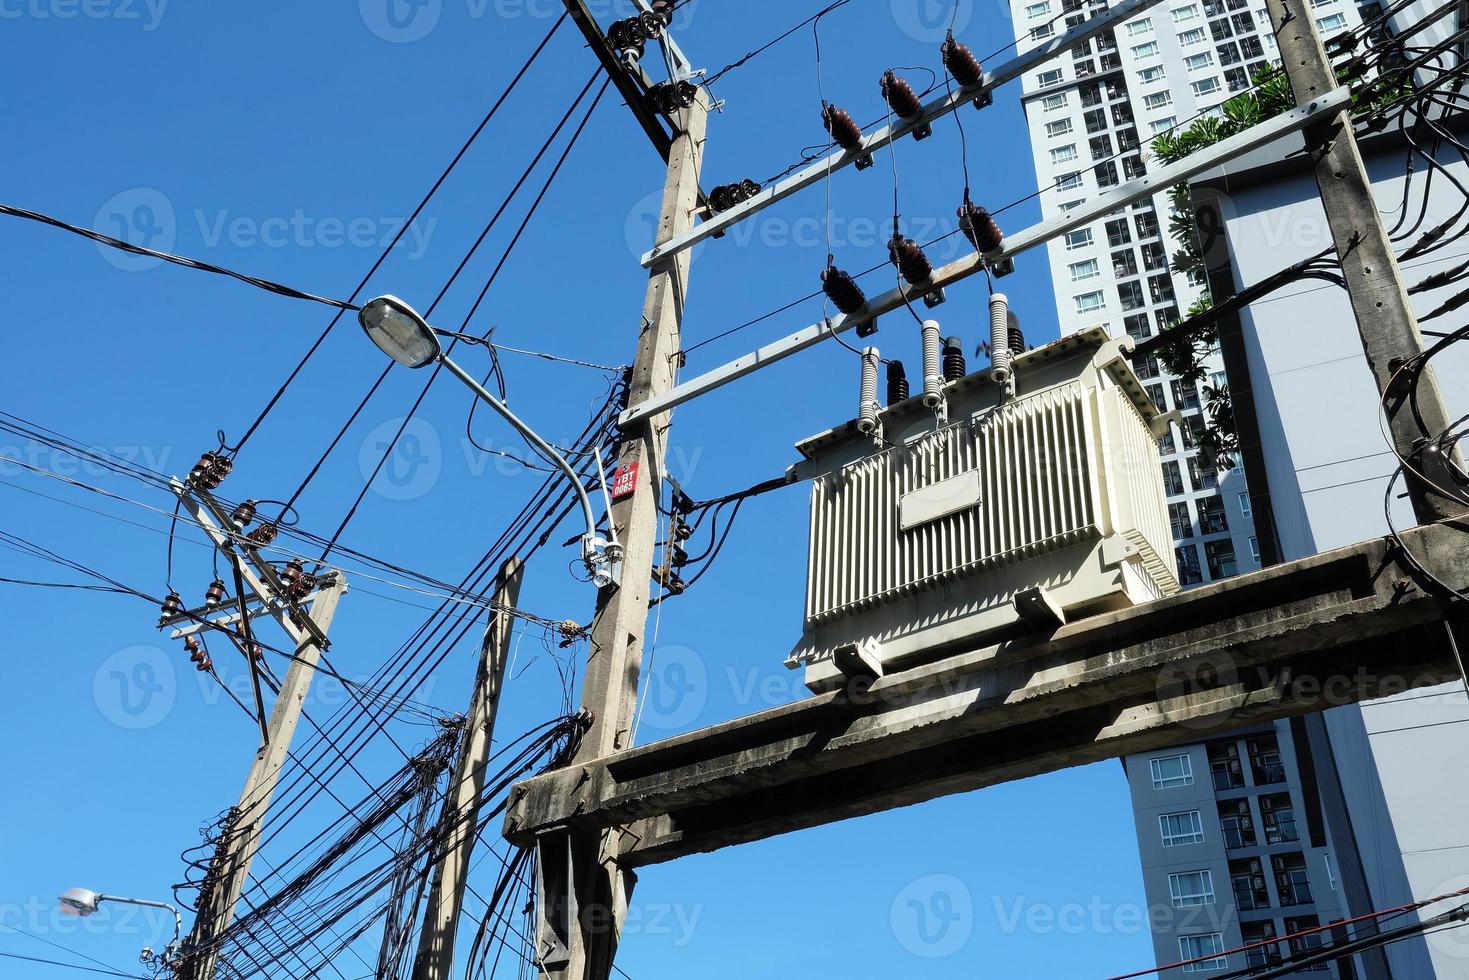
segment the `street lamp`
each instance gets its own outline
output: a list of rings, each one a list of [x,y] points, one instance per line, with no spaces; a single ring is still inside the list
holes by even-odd
[[[589,498],[578,475],[560,454],[474,378],[444,353],[436,332],[417,311],[396,296],[384,295],[370,301],[359,310],[359,323],[375,345],[397,363],[416,370],[437,362],[453,374],[518,431],[534,449],[566,475],[577,495],[585,518],[586,529],[581,542],[582,559],[597,588],[603,588],[616,582],[620,569],[622,549],[615,539],[609,542],[597,533],[595,515]]]
[[[146,947],[140,952],[140,962],[171,967],[178,963],[181,943],[181,917],[177,908],[167,903],[116,896],[104,895],[84,888],[70,888],[59,897],[62,913],[84,918],[96,913],[101,902],[108,902],[163,909],[172,913],[175,920],[175,928],[173,938],[161,955]]]

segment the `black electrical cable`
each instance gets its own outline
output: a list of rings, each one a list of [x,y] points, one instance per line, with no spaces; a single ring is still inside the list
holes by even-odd
[[[550,42],[569,15],[563,12],[495,101],[479,124],[464,142],[446,167],[353,291],[349,299],[355,301],[426,208]],[[235,446],[227,448],[231,455],[238,454],[275,407],[288,389],[335,328],[346,311],[342,310],[332,319],[278,388]]]
[[[356,310],[360,308],[349,301],[324,297],[196,259],[163,252],[132,244],[90,229],[83,228],[45,214],[0,203],[0,214],[30,220],[61,229],[110,247],[136,254],[159,259],[180,266],[232,278],[257,288],[280,296],[323,304],[345,310]]]
[[[604,79],[601,87],[528,210],[524,219],[509,243],[465,319],[466,328],[506,264],[527,227],[535,215],[610,85],[612,80],[608,77]],[[442,368],[442,364],[436,364],[432,373],[392,439],[388,443],[376,466],[323,550],[319,560],[325,561],[354,517],[374,481],[395,450],[397,441],[422,404]],[[573,106],[573,110],[598,76],[594,75]]]

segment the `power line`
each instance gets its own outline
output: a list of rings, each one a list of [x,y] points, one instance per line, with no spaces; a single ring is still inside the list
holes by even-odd
[[[64,230],[107,246],[131,253],[159,259],[180,266],[232,278],[276,295],[318,303],[346,310],[356,310],[360,308],[348,301],[324,297],[196,259],[155,250],[120,240],[93,230],[74,225],[49,215],[5,204],[0,204],[0,214],[30,220]]]
[[[499,96],[479,124],[464,142],[446,167],[417,205],[409,218],[397,232],[353,291],[349,299],[355,301],[438,192],[558,31],[567,18],[567,13],[563,12]],[[276,391],[236,445],[230,448],[231,454],[238,454],[264,421],[337,325],[346,311],[342,310],[335,315]]]

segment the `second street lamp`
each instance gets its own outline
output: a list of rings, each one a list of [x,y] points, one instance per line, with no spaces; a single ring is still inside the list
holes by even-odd
[[[415,369],[438,363],[453,374],[516,429],[538,453],[558,468],[570,481],[583,511],[586,527],[581,544],[582,559],[595,585],[600,589],[617,582],[621,559],[621,547],[614,540],[609,542],[596,532],[597,520],[589,497],[578,475],[561,454],[489,392],[472,376],[444,353],[437,332],[407,303],[390,294],[369,301],[359,312],[359,322],[374,344],[397,363]]]

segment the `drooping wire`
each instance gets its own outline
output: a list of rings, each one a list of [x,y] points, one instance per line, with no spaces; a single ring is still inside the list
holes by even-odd
[[[563,12],[495,101],[478,125],[468,137],[395,235],[354,289],[349,299],[355,301],[439,191],[556,34],[567,18],[567,13]],[[239,453],[265,420],[338,324],[346,310],[342,310],[335,315],[278,388],[235,446],[226,448],[232,456]]]

